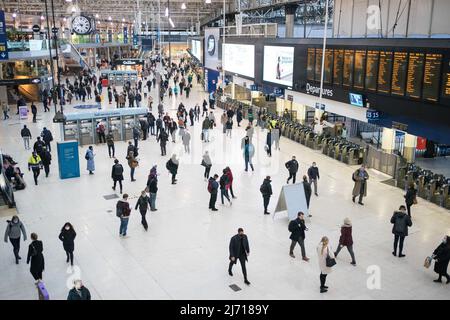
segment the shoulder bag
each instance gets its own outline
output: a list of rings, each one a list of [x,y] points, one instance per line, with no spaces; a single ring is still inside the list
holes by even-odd
[[[327,247],[327,249],[326,266],[329,267],[334,267],[332,266],[336,265],[336,261],[335,259],[330,257],[329,253],[329,249]]]

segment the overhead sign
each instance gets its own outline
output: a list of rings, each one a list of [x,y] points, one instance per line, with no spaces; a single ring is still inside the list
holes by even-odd
[[[41,80],[40,78],[28,78],[26,79],[0,79],[0,86],[16,85],[33,84],[38,84],[42,81]]]
[[[56,34],[59,30],[60,29],[56,27],[52,27],[52,33]]]
[[[40,32],[40,26],[38,25],[33,25],[32,28],[33,32],[37,33]]]
[[[7,43],[6,27],[5,20],[5,16],[4,11],[0,10],[0,60],[7,60],[9,59]]]
[[[116,61],[117,66],[118,65],[144,65],[144,60],[140,59],[120,59]]]
[[[379,120],[380,116],[380,112],[377,110],[368,109],[366,112],[366,119],[374,121]]]
[[[308,83],[306,85],[306,92],[309,94],[320,95],[320,87],[315,86]],[[334,97],[333,96],[334,94],[332,89],[325,89],[324,87],[322,94],[324,96]]]

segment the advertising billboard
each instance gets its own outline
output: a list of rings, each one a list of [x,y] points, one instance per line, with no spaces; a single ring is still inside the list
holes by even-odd
[[[254,78],[254,65],[255,49],[254,45],[250,45],[236,44],[225,43],[222,47],[222,57],[223,69],[226,71],[238,74],[252,78]]]
[[[201,41],[199,40],[191,40],[191,51],[192,55],[196,57],[199,61],[202,61],[202,50]]]
[[[264,46],[264,56],[263,79],[265,81],[275,83],[287,86],[293,86],[294,53],[294,47],[270,46]]]
[[[206,28],[205,31],[204,45],[205,59],[204,63],[205,67],[213,70],[217,70],[217,69],[220,64],[218,56],[220,31],[219,28]]]

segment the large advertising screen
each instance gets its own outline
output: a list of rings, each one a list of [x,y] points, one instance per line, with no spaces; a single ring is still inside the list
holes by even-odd
[[[201,41],[199,40],[191,40],[191,51],[192,55],[196,57],[199,61],[202,61],[202,52]]]
[[[294,53],[294,47],[270,46],[264,46],[264,56],[263,79],[265,81],[275,83],[287,86],[292,86],[293,84]]]
[[[220,32],[219,28],[205,28],[204,51],[205,56],[204,63],[205,67],[216,71],[220,64],[218,57],[218,53],[219,49],[218,41],[220,36]]]
[[[223,67],[224,70],[252,78],[254,78],[254,63],[255,49],[254,45],[250,45],[236,44],[225,43],[222,47],[223,49],[222,53]]]

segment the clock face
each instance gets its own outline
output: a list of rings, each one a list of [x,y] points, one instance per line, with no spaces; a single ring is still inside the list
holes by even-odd
[[[90,32],[92,28],[90,19],[84,16],[80,15],[73,18],[72,23],[72,28],[75,33],[82,35],[90,33]]]

